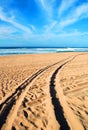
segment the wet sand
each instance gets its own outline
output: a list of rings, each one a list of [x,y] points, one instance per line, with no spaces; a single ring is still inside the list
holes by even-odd
[[[8,56],[0,57],[0,129],[3,130],[71,130],[69,129],[76,130],[87,130],[88,128],[88,102],[87,104],[88,94],[88,53],[53,53],[49,54],[38,54],[20,55]]]

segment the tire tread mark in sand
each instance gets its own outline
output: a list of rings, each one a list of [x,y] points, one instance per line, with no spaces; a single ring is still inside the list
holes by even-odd
[[[58,67],[52,75],[51,79],[50,80],[50,94],[52,98],[52,103],[54,107],[54,111],[55,113],[56,119],[60,125],[60,130],[70,130],[70,128],[68,124],[64,115],[64,112],[59,100],[56,95],[57,93],[55,89],[55,79],[57,74],[62,67],[66,64],[71,61],[76,57],[74,56],[73,58],[68,61],[63,63],[63,64]]]
[[[5,99],[5,101],[3,101],[0,105],[0,112],[1,110],[0,115],[0,129],[1,129],[3,125],[6,121],[7,118],[9,114],[11,109],[12,109],[13,105],[15,104],[19,97],[23,92],[23,89],[24,91],[27,86],[28,85],[38,76],[45,71],[51,67],[52,67],[57,64],[66,60],[70,58],[71,57],[67,58],[58,62],[55,63],[51,65],[45,67],[39,70],[30,77],[27,79],[19,86],[18,87],[15,91],[16,92],[13,92],[10,96]]]

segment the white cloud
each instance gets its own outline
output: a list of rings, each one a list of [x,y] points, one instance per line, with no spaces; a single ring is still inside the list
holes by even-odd
[[[59,23],[59,27],[61,28],[65,28],[64,27],[74,23],[79,20],[84,18],[88,18],[88,4],[83,4],[75,8],[75,10],[72,10],[71,13],[67,14],[69,15],[67,16]]]
[[[74,5],[78,0],[62,0],[61,5],[59,8],[59,15],[60,17],[63,13],[64,12],[70,7]]]
[[[67,13],[69,14],[64,17],[62,17],[61,21],[57,22],[59,21],[52,20],[52,22],[44,27],[44,33],[48,33],[52,32],[53,29],[53,33],[57,33],[62,31],[60,30],[63,30],[63,28],[68,26],[72,24],[73,24],[81,19],[88,18],[88,4],[85,3],[76,7],[75,8],[73,11],[72,9],[70,13]]]
[[[87,16],[88,18],[88,3],[84,3],[86,4],[81,5],[77,8],[76,9],[73,16],[78,18],[79,17],[81,16],[82,17],[86,16],[85,17]]]
[[[44,33],[47,33],[51,31],[51,33],[53,29],[53,33],[56,32],[56,33],[61,31],[63,28],[72,24],[73,24],[81,19],[87,18],[88,16],[88,3],[84,3],[78,6],[75,6],[73,9],[72,7],[69,13],[68,11],[68,14],[63,17],[61,16],[61,20],[58,21],[57,19],[57,21],[53,19],[51,19],[51,22],[44,26]],[[60,15],[63,15],[61,14],[70,7],[72,6],[73,7],[74,5],[78,0],[67,0],[69,1],[65,0],[62,0],[62,4],[59,11]],[[45,1],[43,0],[38,0],[42,2],[40,3],[43,3],[44,8],[46,7],[44,3],[43,2]]]
[[[9,22],[16,27],[22,30],[27,33],[30,33],[31,35],[32,32],[29,28],[16,22],[12,20],[9,21]]]
[[[33,30],[31,30],[27,27],[19,23],[15,22],[14,16],[8,17],[7,12],[6,14],[0,6],[0,20],[4,21],[5,22],[9,23],[15,27],[19,29],[25,31],[23,32],[30,33],[31,35],[32,31]]]
[[[64,28],[65,27],[69,26],[69,25],[73,24],[78,21],[85,18],[88,18],[88,3],[84,3],[84,4],[77,6],[74,10],[70,10],[72,11],[59,22],[58,21],[54,21],[50,24],[52,25],[46,26],[46,30],[45,30],[47,33],[51,31],[53,29],[54,32],[53,33],[57,32],[55,33],[57,33],[61,32]]]
[[[51,24],[45,26],[44,28],[44,32],[47,33],[51,31],[55,26],[57,23],[57,21],[53,21],[52,23],[51,21]]]
[[[32,42],[36,43],[34,42],[40,42],[38,43],[42,42],[41,43],[43,42],[45,45],[48,40],[50,44],[50,41],[54,43],[57,42],[58,44],[62,42],[62,44],[64,40],[64,43],[70,41],[70,42],[73,41],[78,41],[79,43],[80,39],[78,38],[83,38],[84,40],[84,36],[87,37],[88,37],[88,32],[80,32],[77,30],[72,30],[74,31],[66,32],[62,32],[58,34],[49,33],[45,34],[40,34],[42,35],[36,34],[37,35],[32,34],[30,37],[27,35],[24,36],[24,40],[27,41]],[[75,36],[75,40],[74,38]],[[43,39],[45,40],[42,40]]]
[[[15,34],[19,31],[15,28],[10,26],[6,26],[5,24],[5,26],[3,25],[1,26],[0,27],[0,39],[16,39],[16,35],[13,34]]]
[[[43,8],[46,9],[47,8],[45,0],[39,0]]]
[[[41,9],[43,9],[48,16],[47,18],[50,18],[48,19],[52,18],[53,14],[53,7],[55,0],[35,0],[37,4],[37,5],[41,7]]]
[[[6,33],[6,35],[11,34],[16,32],[18,31],[14,28],[7,26],[1,26],[0,29],[0,35],[3,35],[1,34],[5,35]]]
[[[34,1],[38,4],[37,5],[41,7],[42,9],[47,10],[47,6],[45,0],[36,0]]]
[[[68,19],[64,20],[59,23],[59,28],[61,29],[71,24],[72,24],[78,20],[75,18],[71,18],[73,19]]]
[[[17,22],[16,21],[14,15],[12,14],[10,18],[10,14],[8,17],[8,13],[4,12],[2,8],[0,8],[0,19],[3,21],[8,23],[12,25],[13,28],[8,27],[4,27],[0,28],[0,36],[2,33],[4,37],[4,34],[10,34],[8,35],[13,37],[13,38],[17,37],[19,40],[19,37],[23,39],[27,40],[31,39],[36,41],[37,38],[37,40],[40,39],[51,39],[56,37],[60,38],[58,37],[69,36],[77,35],[75,36],[79,35],[83,35],[83,32],[82,34],[78,32],[70,33],[64,33],[60,32],[63,31],[63,28],[72,24],[79,20],[84,18],[87,17],[88,17],[88,4],[85,3],[79,6],[74,7],[74,11],[73,8],[68,13],[68,15],[66,15],[63,17],[61,17],[61,22],[60,19],[56,21],[56,19],[50,17],[56,12],[51,13],[53,12],[51,11],[54,11],[53,4],[55,1],[56,0],[36,0],[37,4],[43,8],[49,17],[46,18],[51,20],[47,23],[47,25],[42,28],[43,30],[41,34],[38,34],[38,32],[36,32],[36,30],[35,26],[34,26],[30,24],[27,26],[25,26]],[[62,0],[62,3],[59,10],[59,15],[62,15],[64,11],[65,11],[74,4],[77,0]],[[26,33],[22,33],[24,34],[20,33],[20,35],[18,36],[12,34],[16,32],[22,32],[22,30]],[[32,33],[35,32],[35,34]],[[87,34],[86,32],[85,34]],[[37,34],[39,35],[36,35]]]

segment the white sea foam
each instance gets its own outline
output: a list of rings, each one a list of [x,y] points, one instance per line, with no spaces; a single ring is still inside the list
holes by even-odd
[[[55,53],[64,52],[88,52],[88,48],[0,48],[0,55],[7,55],[20,54],[37,54],[46,53],[50,53],[57,52]]]

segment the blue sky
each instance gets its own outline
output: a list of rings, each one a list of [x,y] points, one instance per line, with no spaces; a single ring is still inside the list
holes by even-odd
[[[0,46],[27,46],[34,47],[36,46],[45,47],[88,47],[88,0],[0,0]]]

